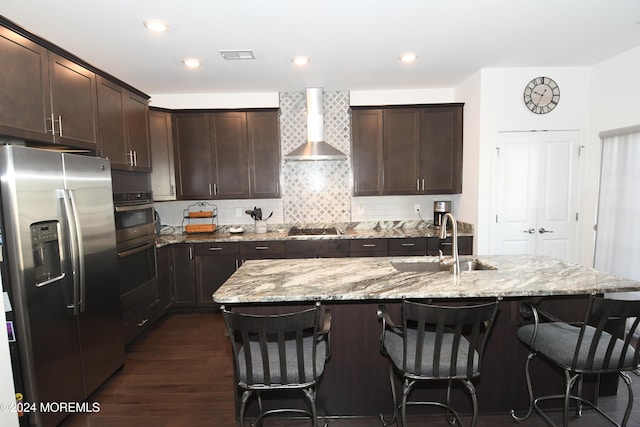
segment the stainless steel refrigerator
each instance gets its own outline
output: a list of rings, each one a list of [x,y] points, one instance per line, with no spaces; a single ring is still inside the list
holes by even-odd
[[[108,160],[98,158],[4,144],[0,149],[0,186],[4,266],[3,285],[10,295],[24,390],[24,401],[36,411],[25,413],[31,426],[47,427],[58,425],[66,415],[60,403],[81,403],[125,362],[120,307],[110,166]],[[76,409],[98,409],[93,406],[79,405]]]

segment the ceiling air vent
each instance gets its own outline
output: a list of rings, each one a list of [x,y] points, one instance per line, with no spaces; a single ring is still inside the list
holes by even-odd
[[[222,56],[225,60],[245,60],[256,59],[254,52],[251,50],[246,49],[244,50],[221,50],[219,51]]]

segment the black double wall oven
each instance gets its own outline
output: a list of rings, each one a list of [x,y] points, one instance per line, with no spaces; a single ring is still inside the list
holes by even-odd
[[[156,242],[155,214],[151,192],[138,192],[134,193],[120,193],[114,194],[114,208],[120,287],[121,301],[123,313],[123,320],[125,324],[133,320],[143,307],[153,304],[158,297],[158,285],[156,259]],[[137,326],[142,327],[149,319],[141,319]]]

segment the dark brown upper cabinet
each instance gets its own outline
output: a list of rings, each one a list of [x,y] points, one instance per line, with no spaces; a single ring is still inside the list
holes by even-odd
[[[434,106],[421,109],[420,129],[421,165],[421,174],[424,180],[424,186],[423,191],[427,194],[456,194],[462,192],[462,173],[463,107],[459,106]]]
[[[100,135],[100,144],[101,156],[110,160],[113,169],[140,171],[151,171],[151,156],[149,147],[148,112],[147,99],[130,92],[121,86],[104,78],[98,76],[98,111]]]
[[[397,195],[416,194],[420,193],[420,128],[420,109],[408,108],[406,109],[391,109],[383,111],[383,157],[384,163],[383,194],[390,195]]]
[[[246,113],[240,112],[231,112],[229,113],[218,113],[210,114],[211,146],[214,160],[213,193],[214,198],[229,199],[247,198],[249,192],[249,176],[248,153],[246,118]]]
[[[279,124],[279,115],[277,111],[270,111],[266,112],[247,112],[248,143],[249,147],[250,198],[275,198],[280,197],[280,168],[281,162]]]
[[[1,134],[38,142],[53,143],[95,150],[97,146],[97,120],[96,77],[95,73],[49,50],[21,35],[5,27],[0,27],[0,62],[3,67],[3,75],[0,81],[0,130]]]
[[[174,148],[172,128],[172,114],[168,111],[162,111],[155,109],[149,109],[149,137],[151,149],[153,170],[151,176],[151,181],[154,201],[161,201],[176,200],[176,190],[174,160]]]
[[[372,109],[368,110],[352,110],[352,123],[353,145],[352,156],[354,180],[354,194],[358,196],[375,196],[380,194],[383,182],[383,159],[382,146],[383,113],[381,109]]]
[[[194,112],[174,112],[175,157],[176,177],[179,199],[187,200],[210,199],[279,198],[280,156],[278,113],[275,109],[266,111]]]
[[[354,191],[354,196],[391,195],[451,194],[462,193],[462,134],[463,104],[434,104],[428,105],[381,107],[353,107],[352,112]]]

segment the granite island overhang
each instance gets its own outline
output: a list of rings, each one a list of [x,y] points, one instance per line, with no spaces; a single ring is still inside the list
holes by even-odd
[[[447,272],[424,272],[401,268],[401,263],[437,263],[438,257],[333,258],[257,260],[247,261],[214,293],[213,298],[217,303],[238,307],[256,313],[280,312],[306,306],[313,301],[319,301],[332,312],[332,353],[318,389],[319,413],[328,417],[355,416],[375,417],[382,412],[389,415],[392,411],[388,360],[381,355],[379,340],[381,326],[377,316],[378,304],[384,304],[395,319],[400,321],[402,298],[421,299],[447,299],[457,303],[502,297],[495,325],[487,345],[481,376],[475,381],[480,413],[502,414],[509,420],[509,410],[526,410],[528,403],[524,374],[524,365],[528,353],[515,334],[521,320],[518,307],[522,301],[542,298],[547,309],[567,321],[582,320],[588,294],[640,291],[640,283],[553,258],[537,256],[479,256],[473,258],[489,269],[463,272],[457,277]],[[563,376],[538,357],[532,365],[532,376],[545,379],[544,383],[536,386],[541,394],[555,394],[563,390]],[[471,411],[469,399],[463,390],[453,388],[452,397],[453,406],[463,414]],[[597,397],[599,378],[585,379],[583,396],[593,399]],[[441,389],[419,390],[427,400],[441,400]],[[427,409],[415,408],[413,414]]]
[[[601,272],[576,264],[544,256],[519,255],[515,256],[485,256],[473,257],[488,269],[462,272],[458,277],[447,272],[399,271],[398,264],[437,263],[438,257],[323,258],[311,259],[258,260],[246,261],[213,295],[214,301],[221,304],[326,301],[398,300],[404,298],[469,298],[549,296],[640,291],[640,282]]]

